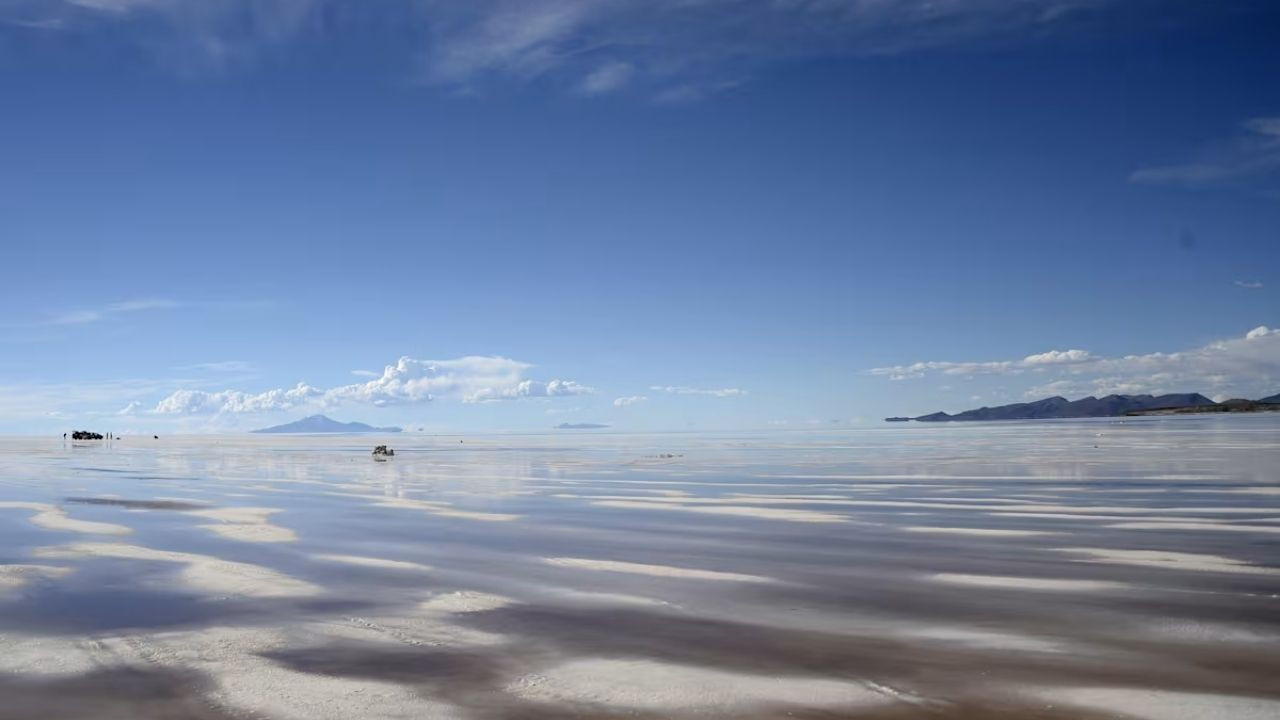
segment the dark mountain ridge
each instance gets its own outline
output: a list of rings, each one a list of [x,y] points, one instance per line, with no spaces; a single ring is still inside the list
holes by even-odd
[[[1280,394],[1246,404],[1236,401],[1217,403],[1198,393],[1154,395],[1109,395],[1101,398],[1090,396],[1074,401],[1058,396],[1030,402],[980,408],[951,415],[942,411],[909,419],[922,422],[1014,420],[1068,418],[1113,417],[1159,411],[1187,413],[1198,412],[1251,412],[1280,409]],[[887,418],[891,421],[900,421],[907,418]]]

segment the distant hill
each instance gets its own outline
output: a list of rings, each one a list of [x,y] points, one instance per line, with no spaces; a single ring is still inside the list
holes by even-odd
[[[333,420],[323,415],[313,415],[294,422],[251,431],[260,434],[305,434],[328,433],[394,433],[403,432],[401,427],[375,427],[362,423],[356,422],[344,423]]]
[[[1244,399],[1229,399],[1210,405],[1186,406],[1181,407],[1149,409],[1130,411],[1125,415],[1164,415],[1187,414],[1230,413],[1280,412],[1280,403],[1248,400]]]
[[[1275,395],[1271,396],[1257,400],[1257,402],[1262,403],[1280,404],[1280,393]]]
[[[1218,405],[1199,393],[1155,395],[1110,395],[1100,398],[1090,396],[1073,402],[1059,396],[1036,401],[970,410],[952,415],[944,412],[939,412],[911,418],[921,422],[972,421],[1103,417],[1122,416],[1131,412],[1178,408],[1190,408]]]
[[[569,423],[565,422],[555,426],[555,429],[569,430],[578,429],[602,429],[610,427],[608,424],[588,423]]]

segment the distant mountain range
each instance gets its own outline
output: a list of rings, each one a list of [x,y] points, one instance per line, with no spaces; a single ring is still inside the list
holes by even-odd
[[[260,434],[306,434],[329,433],[398,433],[403,431],[401,427],[375,427],[362,423],[356,422],[344,423],[333,420],[323,415],[313,415],[294,422],[251,431]]]
[[[1229,412],[1252,412],[1280,410],[1280,394],[1256,401],[1232,400],[1217,403],[1198,393],[1155,395],[1110,395],[1100,398],[1090,396],[1073,402],[1058,396],[1032,402],[1012,404],[994,407],[984,407],[955,414],[940,412],[914,417],[890,417],[885,421],[898,422],[913,420],[921,422],[978,421],[1070,418],[1111,417],[1130,415]]]

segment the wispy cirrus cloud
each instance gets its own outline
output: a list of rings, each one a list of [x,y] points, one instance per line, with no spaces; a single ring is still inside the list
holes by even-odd
[[[113,317],[131,313],[154,310],[174,309],[180,307],[181,303],[172,300],[159,298],[129,300],[110,303],[97,307],[78,309],[57,313],[50,319],[49,323],[55,325],[76,325],[98,322]]]
[[[306,38],[341,30],[327,14],[332,11],[358,26],[368,15],[359,11],[362,4],[348,0],[0,0],[0,24],[41,30],[47,42],[57,42],[60,34],[74,42],[76,37],[98,37],[133,46],[153,56],[162,66],[184,75],[252,66],[266,51]],[[408,12],[414,5],[407,0],[401,3]],[[382,3],[362,3],[369,7]]]
[[[1201,150],[1197,157],[1186,162],[1138,169],[1129,176],[1132,182],[1152,184],[1168,184],[1195,187],[1270,181],[1280,174],[1280,117],[1260,117],[1244,121],[1240,135],[1214,142]]]
[[[103,303],[98,305],[69,309],[51,310],[45,320],[38,321],[33,325],[46,327],[85,325],[120,319],[124,317],[156,311],[182,310],[187,311],[216,311],[257,310],[272,307],[273,302],[258,300],[226,300],[196,301],[154,297],[130,299]]]
[[[588,73],[583,79],[579,86],[579,90],[585,94],[594,95],[612,92],[621,88],[629,82],[636,69],[629,63],[616,61],[608,61]]]
[[[1264,283],[1260,281],[1249,281],[1237,280],[1233,283],[1238,287],[1249,289],[1260,289],[1264,287]]]
[[[634,396],[618,397],[613,402],[614,407],[625,407],[645,402],[649,399],[645,396],[640,396],[636,395]]]
[[[1261,396],[1275,393],[1280,384],[1280,331],[1260,325],[1242,336],[1218,341],[1196,348],[1175,352],[1159,352],[1113,357],[1095,355],[1084,351],[1053,351],[1027,356],[1021,359],[981,362],[932,361],[872,369],[869,374],[895,380],[917,379],[933,375],[1025,375],[1038,380],[1026,390],[1027,397],[1043,397],[1049,395],[1080,396],[1089,394],[1182,392],[1193,391],[1222,395]]]
[[[257,370],[250,362],[239,360],[227,360],[221,361],[198,363],[179,367],[180,370],[192,370],[204,372],[231,373],[251,373]]]
[[[747,391],[737,388],[714,388],[710,389],[696,388],[684,386],[655,386],[650,387],[651,391],[677,395],[689,395],[718,397],[722,398],[727,397],[733,397],[746,395]]]
[[[231,414],[287,411],[305,407],[329,407],[346,404],[382,406],[419,404],[441,399],[452,399],[467,403],[481,403],[530,398],[550,398],[594,394],[594,389],[571,380],[540,381],[524,377],[532,365],[503,357],[469,356],[450,360],[424,360],[402,357],[393,365],[388,365],[380,375],[366,382],[323,389],[301,382],[290,388],[279,388],[256,392],[233,390],[213,391],[184,389],[173,392],[158,402],[151,412],[161,415]]]
[[[137,414],[145,408],[145,404],[140,401],[131,401],[123,408],[116,413],[119,416],[132,416]]]
[[[72,29],[118,36],[157,53],[164,61],[185,70],[201,65],[217,69],[245,65],[264,52],[303,38],[312,41],[396,27],[389,40],[400,44],[406,66],[419,64],[426,81],[470,91],[494,82],[546,81],[568,91],[597,96],[627,88],[664,101],[702,97],[732,85],[762,65],[815,56],[897,52],[998,36],[1041,34],[1068,23],[1068,18],[1122,3],[1118,0],[648,0],[395,0],[373,3],[362,0],[0,0],[0,19],[11,24]]]
[[[116,380],[80,382],[54,382],[50,383],[30,382],[0,386],[0,418],[31,419],[49,417],[73,418],[105,414],[116,414],[117,409],[126,407],[142,398],[155,396],[168,391],[177,383],[198,384],[199,380],[193,379],[133,378]]]
[[[959,42],[1028,28],[1049,29],[1077,11],[1109,5],[1112,0],[743,0],[720,1],[656,0],[640,3],[621,0],[475,0],[466,4],[447,0],[427,0],[427,18],[434,42],[427,55],[430,76],[435,82],[470,87],[493,77],[521,80],[559,76],[587,94],[601,94],[636,85],[660,102],[678,102],[701,98],[738,84],[738,78],[759,65],[811,56],[886,53]]]

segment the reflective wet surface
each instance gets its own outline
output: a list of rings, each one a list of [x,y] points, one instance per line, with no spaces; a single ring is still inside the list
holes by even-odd
[[[1280,718],[1280,420],[1253,416],[915,426],[809,433],[133,438],[83,443],[27,438],[0,441],[0,718],[539,718],[566,717],[1033,718]],[[397,449],[394,459],[375,462],[368,451],[383,442]]]

